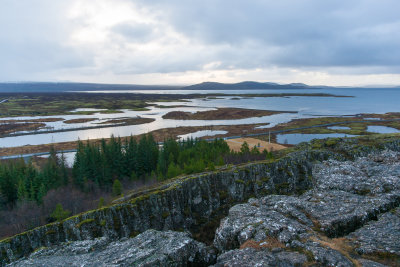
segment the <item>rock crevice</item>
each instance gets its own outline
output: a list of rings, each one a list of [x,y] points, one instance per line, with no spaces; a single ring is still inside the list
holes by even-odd
[[[104,258],[104,264],[114,265],[135,264],[141,266],[157,265],[164,266],[212,265],[221,266],[302,266],[373,266],[400,265],[400,211],[400,139],[391,137],[377,140],[363,139],[335,139],[302,144],[291,153],[277,160],[233,166],[213,172],[176,178],[154,189],[125,197],[120,203],[74,216],[63,221],[34,229],[0,242],[1,266],[11,262],[16,266],[33,266],[37,263],[50,264],[63,259],[72,266],[76,263]],[[211,247],[194,240],[189,231],[196,238],[202,226],[207,227],[211,222],[219,224]],[[169,251],[155,245],[158,239],[161,244],[174,244]],[[132,252],[125,247],[133,244],[143,250]],[[217,219],[229,209],[226,217],[219,223]],[[109,262],[104,257],[111,257]]]

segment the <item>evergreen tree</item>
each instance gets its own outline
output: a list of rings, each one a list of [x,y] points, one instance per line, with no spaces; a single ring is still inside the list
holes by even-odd
[[[122,194],[122,185],[118,179],[115,179],[112,188],[112,192],[114,196],[118,196]]]
[[[138,179],[138,178],[135,171],[132,171],[130,178],[133,182],[134,181]]]
[[[14,204],[18,197],[17,194],[17,186],[15,183],[15,179],[13,179],[13,176],[9,169],[10,168],[4,167],[1,172],[0,175],[0,184],[1,192],[5,198],[7,202],[7,203]]]
[[[21,178],[18,183],[17,195],[18,201],[22,201],[28,199],[29,195],[24,182]]]
[[[168,167],[167,176],[167,178],[171,178],[177,176],[181,174],[181,171],[179,167],[175,165],[174,161],[173,163],[172,161]]]
[[[47,191],[46,187],[44,183],[42,183],[39,188],[39,190],[38,190],[36,199],[38,203],[42,203],[42,200],[45,195],[46,195]]]
[[[250,150],[247,142],[245,141],[244,141],[241,146],[240,151],[241,154],[246,154],[250,153]]]
[[[69,217],[71,213],[69,210],[64,210],[61,204],[59,203],[58,202],[55,209],[50,216],[56,220],[57,221],[61,221]]]
[[[257,146],[255,146],[251,149],[250,153],[254,155],[256,155],[260,154],[259,149],[258,150]]]
[[[98,208],[103,208],[101,207],[105,206],[105,201],[103,197],[102,196],[99,200]]]

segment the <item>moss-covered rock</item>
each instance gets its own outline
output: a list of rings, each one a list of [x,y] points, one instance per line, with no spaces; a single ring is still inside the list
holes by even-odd
[[[225,210],[236,203],[241,203],[252,197],[259,197],[279,191],[286,194],[301,193],[310,188],[313,182],[311,178],[313,162],[325,160],[331,158],[341,160],[387,148],[400,150],[400,138],[393,135],[389,135],[379,138],[372,136],[364,137],[357,139],[352,138],[340,140],[336,142],[317,141],[302,144],[296,148],[290,149],[291,153],[285,152],[279,152],[277,160],[245,164],[231,167],[222,171],[217,171],[196,175],[182,176],[171,180],[162,184],[156,188],[124,197],[123,202],[87,212],[71,217],[59,222],[40,227],[4,240],[0,241],[0,264],[4,264],[22,257],[43,246],[47,247],[64,241],[85,240],[103,236],[113,239],[130,236],[134,234],[143,232],[150,228],[161,230],[198,229],[198,224],[206,223],[212,220],[217,211]]]

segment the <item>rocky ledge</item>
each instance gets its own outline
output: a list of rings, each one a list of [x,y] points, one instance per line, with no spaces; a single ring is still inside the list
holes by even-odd
[[[77,241],[63,244],[49,248],[40,248],[27,259],[20,260],[8,265],[11,266],[91,266],[95,267],[100,266],[173,266],[201,265],[205,266],[215,260],[215,253],[208,248],[203,244],[194,240],[186,233],[167,231],[148,230],[134,238],[126,238],[116,241],[111,241],[105,237],[93,240]]]
[[[332,139],[300,145],[294,152],[274,162],[251,164],[224,170],[211,174],[180,178],[160,187],[157,191],[125,198],[122,203],[97,211],[87,213],[54,225],[45,226],[0,242],[1,264],[13,266],[236,266],[400,266],[400,142],[398,136],[371,141],[359,139]],[[200,232],[215,237],[207,244],[200,242],[199,227],[218,218],[222,213],[226,217],[218,221],[219,228],[208,227],[208,232]],[[223,207],[231,207],[227,213],[223,212]]]
[[[314,188],[299,196],[272,195],[256,199],[251,199],[245,204],[236,205],[230,209],[229,214],[222,222],[215,235],[214,245],[222,254],[218,257],[216,266],[284,266],[400,266],[400,152],[384,151],[359,158],[354,161],[342,161],[328,160],[314,166],[313,171]]]

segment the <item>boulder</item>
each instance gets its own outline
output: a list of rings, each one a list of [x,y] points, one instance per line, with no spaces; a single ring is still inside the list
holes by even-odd
[[[92,266],[180,266],[207,266],[214,262],[215,256],[212,250],[208,249],[205,245],[190,238],[189,234],[179,232],[149,230],[133,238],[126,238],[116,241],[111,242],[105,237],[93,240],[77,241],[62,244],[48,248],[43,248],[30,255],[28,258],[19,260],[9,265],[10,266],[83,266],[87,267]]]

